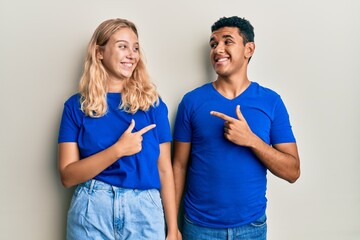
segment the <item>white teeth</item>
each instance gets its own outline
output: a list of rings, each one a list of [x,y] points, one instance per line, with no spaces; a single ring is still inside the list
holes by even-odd
[[[132,67],[133,64],[131,63],[123,63],[124,65],[128,67]]]
[[[216,62],[223,62],[227,60],[227,58],[221,58],[216,60],[218,61]]]

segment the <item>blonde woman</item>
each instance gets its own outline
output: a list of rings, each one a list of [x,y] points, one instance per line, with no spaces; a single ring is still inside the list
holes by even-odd
[[[100,24],[89,42],[87,55],[84,66],[84,71],[79,84],[79,92],[68,99],[65,103],[59,133],[59,170],[62,182],[65,187],[76,186],[68,213],[67,226],[67,239],[148,239],[157,240],[164,239],[167,231],[167,240],[176,239],[178,229],[175,205],[174,183],[170,157],[170,149],[171,135],[166,106],[159,96],[154,86],[150,81],[142,58],[136,25],[126,19],[110,19]],[[165,232],[165,219],[167,227]]]

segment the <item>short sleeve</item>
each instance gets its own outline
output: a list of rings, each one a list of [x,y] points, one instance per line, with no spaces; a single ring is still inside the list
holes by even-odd
[[[65,102],[61,120],[60,125],[58,139],[58,143],[65,142],[77,142],[80,128],[79,114],[80,110],[76,105],[80,105],[72,98],[69,99],[69,100]]]
[[[274,109],[272,125],[271,124],[270,138],[271,144],[278,144],[283,143],[296,142],[292,129],[290,122],[289,115],[285,106],[281,98],[279,97]]]
[[[177,113],[175,121],[174,132],[174,139],[183,142],[191,142],[192,136],[192,134],[189,113],[186,107],[185,100],[183,99],[180,103],[178,107]]]
[[[156,128],[155,128],[157,131],[159,142],[160,143],[171,142],[172,140],[171,132],[170,127],[168,116],[168,109],[165,103],[160,99],[160,101],[159,105],[156,109]]]

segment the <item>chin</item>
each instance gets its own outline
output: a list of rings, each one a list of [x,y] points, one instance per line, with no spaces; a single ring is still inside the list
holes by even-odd
[[[129,73],[124,73],[122,74],[123,78],[128,79],[131,77],[132,77],[133,72]]]
[[[216,74],[218,74],[220,76],[226,76],[229,74],[226,74],[226,71],[216,70],[215,69]]]

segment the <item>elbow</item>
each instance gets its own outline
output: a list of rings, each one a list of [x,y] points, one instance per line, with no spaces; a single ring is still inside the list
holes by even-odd
[[[296,182],[299,178],[301,174],[300,166],[300,162],[298,157],[297,160],[293,167],[292,168],[291,172],[290,170],[290,175],[288,179],[287,180],[288,182],[292,184]]]
[[[60,178],[62,185],[66,188],[70,188],[74,186],[75,184],[70,181],[70,179],[65,176],[63,175],[65,174],[60,174]]]
[[[299,178],[300,176],[300,169],[298,169],[291,175],[293,176],[290,176],[287,180],[288,182],[292,184],[296,182]]]
[[[185,164],[184,161],[179,161],[176,159],[174,159],[172,168],[174,173],[177,172],[186,172],[187,168],[187,161]]]
[[[74,186],[74,185],[62,182],[62,184],[64,187],[68,189]]]
[[[61,179],[61,181],[62,185],[66,188],[70,188],[74,185],[70,183],[66,180]]]

